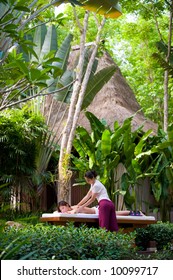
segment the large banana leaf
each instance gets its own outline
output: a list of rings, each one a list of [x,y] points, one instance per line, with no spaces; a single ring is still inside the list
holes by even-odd
[[[71,0],[67,1],[56,1],[58,2],[54,5],[58,6],[62,3],[68,3],[70,2],[73,6],[74,4],[79,5],[86,10],[92,11],[105,16],[107,18],[116,18],[120,16],[122,14],[121,7],[118,2],[120,1],[116,0],[98,0],[100,1],[92,0]]]
[[[92,162],[95,162],[95,148],[92,142],[92,140],[89,134],[86,129],[82,127],[78,127],[76,133],[79,134],[80,140],[81,141],[75,141],[74,144],[75,147],[78,152],[80,152],[81,147],[80,147],[81,145],[86,156],[88,155]]]
[[[51,25],[47,27],[47,32],[45,36],[44,43],[43,43],[40,55],[40,60],[42,61],[43,58],[52,50],[57,50],[57,33],[56,29],[54,25]]]
[[[73,39],[73,35],[72,34],[68,34],[66,38],[64,40],[57,52],[55,56],[55,57],[60,59],[60,62],[54,62],[53,65],[60,68],[64,71],[65,71],[67,67],[67,63],[71,47],[71,43]]]
[[[42,47],[43,44],[45,39],[46,33],[47,31],[46,26],[47,25],[43,24],[39,26],[35,29],[35,30],[34,34],[33,39],[34,46],[33,49],[37,55],[39,59],[41,53]],[[33,55],[31,58],[31,61],[37,60],[36,59]]]
[[[126,132],[127,130],[128,132],[131,127],[131,123],[132,117],[131,117],[127,119],[126,119],[123,124],[122,126],[119,126],[117,122],[115,122],[114,126],[115,130],[113,134],[111,135],[112,147],[113,150],[119,150],[121,145],[122,145],[122,143],[124,139],[124,135]]]
[[[120,157],[118,153],[114,151],[113,150],[110,154],[110,158],[114,157],[112,158],[114,159],[111,159],[109,163],[108,163],[106,167],[108,169],[106,170],[111,170],[117,167],[118,164],[120,160]]]
[[[73,72],[66,69],[67,67],[67,63],[71,47],[71,44],[73,37],[70,33],[65,39],[60,47],[56,53],[54,57],[58,59],[58,61],[54,61],[52,64],[54,68],[54,74],[57,74],[56,73],[56,69],[59,69],[64,73],[61,77],[60,75],[56,78],[55,76],[57,75],[54,75],[54,78],[50,79],[49,84],[51,84],[51,86],[49,88],[49,92],[51,92],[59,88],[59,89],[66,86],[72,82],[73,78]],[[67,89],[63,91],[56,94],[56,99],[59,101],[68,102],[69,98],[69,93],[71,93],[71,92],[70,88],[67,88]]]
[[[112,65],[110,66],[105,68],[96,73],[94,76],[90,77],[85,94],[85,95],[82,106],[82,110],[88,107],[89,106],[96,95],[102,88],[110,79],[112,77],[116,70],[116,66]]]
[[[69,85],[69,87],[64,89],[59,92],[58,91],[55,95],[55,99],[58,101],[66,103],[70,103],[72,91],[73,71],[67,70],[66,70],[62,76],[60,78],[57,84],[57,87],[54,87],[60,89]],[[56,86],[56,82],[55,85]]]
[[[84,64],[83,67],[83,78],[85,74],[88,66],[89,61],[91,57],[92,52],[92,48],[86,47],[85,50]],[[95,73],[97,69],[98,63],[98,58],[96,57],[93,64],[92,69],[89,80],[92,78]],[[76,66],[77,66],[79,58],[79,55],[76,60]],[[75,66],[74,64],[74,68],[76,68]]]
[[[121,7],[118,3],[118,0],[98,0],[100,1],[92,0],[80,0],[80,1],[83,5],[82,7],[87,10],[95,12],[99,14],[103,15],[108,18],[116,18],[120,16],[122,14]]]
[[[110,154],[111,150],[111,134],[109,130],[107,129],[103,132],[101,140],[101,144],[102,158],[106,158],[106,156],[108,156]]]
[[[141,153],[143,148],[146,143],[146,141],[151,134],[152,133],[152,129],[151,129],[147,131],[142,137],[137,145],[136,145],[134,153],[136,154],[134,155],[137,155]]]
[[[85,159],[79,158],[79,159],[76,157],[72,156],[73,163],[75,167],[72,168],[75,169],[83,173],[84,174],[88,169],[89,171],[89,162]],[[80,184],[80,185],[84,185],[84,182],[81,177]],[[79,183],[76,184],[79,185]],[[73,186],[75,185],[74,183]],[[76,181],[77,183],[77,180]],[[86,182],[85,183],[86,185]]]
[[[162,190],[162,186],[160,182],[158,181],[156,182],[151,182],[151,188],[153,193],[156,200],[157,201],[159,201],[161,196]]]
[[[94,137],[93,141],[95,141],[97,143],[101,138],[102,133],[105,129],[105,125],[93,114],[91,112],[87,111],[86,113],[85,111],[85,114],[90,123],[91,128],[93,132],[93,139]]]

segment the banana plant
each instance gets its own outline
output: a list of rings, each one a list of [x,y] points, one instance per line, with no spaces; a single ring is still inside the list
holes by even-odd
[[[120,158],[119,154],[115,151],[112,151],[111,146],[111,133],[110,129],[108,129],[106,125],[101,122],[90,112],[86,112],[86,115],[89,120],[91,124],[93,129],[90,135],[84,127],[78,127],[76,131],[76,136],[74,140],[73,145],[75,149],[79,155],[79,158],[72,156],[74,167],[82,173],[89,169],[94,169],[98,171],[101,180],[107,187],[107,189],[111,198],[115,195],[112,191],[112,187],[114,183],[113,175],[113,171],[117,166],[119,162]]]
[[[45,1],[41,0],[37,1],[33,0],[3,0],[0,4],[0,28],[1,34],[0,39],[0,63],[4,62],[8,55],[8,51],[14,43],[23,44],[27,48],[29,48],[28,42],[22,39],[23,33],[22,35],[23,30],[27,29],[28,24],[39,17],[41,13],[53,5],[59,6],[63,3],[70,3],[73,5],[81,5],[80,1],[75,0],[71,0],[67,1],[59,0]]]
[[[114,124],[114,129],[112,132],[104,123],[99,120],[90,112],[86,112],[86,115],[90,123],[92,130],[90,134],[82,127],[77,127],[76,136],[73,144],[78,156],[72,156],[73,160],[74,168],[80,171],[79,176],[84,174],[87,169],[96,169],[100,177],[100,179],[107,187],[110,196],[114,201],[116,194],[123,194],[126,207],[131,208],[136,208],[139,203],[136,199],[136,188],[139,184],[139,180],[149,177],[151,182],[151,189],[157,202],[158,201],[162,201],[160,199],[168,197],[173,180],[172,166],[170,164],[172,157],[172,149],[170,143],[172,140],[172,131],[169,132],[170,136],[169,142],[162,136],[155,136],[151,135],[152,131],[150,130],[144,133],[141,126],[135,131],[131,131],[131,123],[132,117],[124,121],[124,123],[120,126],[116,121]],[[124,172],[121,177],[120,189],[115,189],[116,182],[115,175],[120,163],[124,168]],[[165,187],[162,185],[165,177]]]
[[[157,202],[160,207],[160,212],[162,221],[170,220],[170,211],[173,200],[173,168],[172,164],[173,156],[173,148],[172,150],[173,142],[173,137],[172,139],[173,132],[172,127],[170,127],[167,134],[162,131],[159,131],[158,135],[154,137],[151,137],[149,145],[151,149],[142,149],[140,153],[136,157],[138,164],[145,165],[147,170],[145,175],[150,177],[151,190]]]
[[[46,2],[42,0],[37,1],[33,0],[26,1],[16,0],[5,0],[0,2],[0,70],[2,74],[0,82],[0,111],[10,107],[18,105],[21,102],[26,102],[28,97],[28,99],[33,97],[27,95],[29,91],[38,86],[42,87],[42,89],[47,87],[47,84],[41,81],[44,80],[49,79],[51,70],[48,61],[51,57],[45,59],[43,68],[39,68],[37,64],[30,63],[30,60],[26,60],[26,55],[21,56],[19,52],[21,48],[28,54],[32,54],[37,59],[37,55],[33,47],[33,43],[30,39],[30,35],[24,36],[26,34],[31,30],[32,32],[32,23],[35,26],[34,20],[41,19],[40,14],[54,4],[59,5],[65,2],[60,0]],[[71,0],[69,1],[64,1],[74,5],[76,4],[81,5],[77,0]],[[57,66],[54,75],[58,75],[60,70]],[[51,45],[53,41],[49,37]]]

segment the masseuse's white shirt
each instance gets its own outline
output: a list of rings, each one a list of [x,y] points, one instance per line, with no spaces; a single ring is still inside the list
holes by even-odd
[[[94,193],[96,194],[96,198],[98,201],[98,202],[103,199],[110,200],[106,189],[105,187],[100,181],[96,180],[95,179],[95,183],[91,185],[91,186],[90,190]]]

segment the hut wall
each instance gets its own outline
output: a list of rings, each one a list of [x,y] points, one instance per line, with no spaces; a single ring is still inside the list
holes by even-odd
[[[71,205],[75,205],[85,196],[89,189],[89,186],[72,186],[71,193]]]

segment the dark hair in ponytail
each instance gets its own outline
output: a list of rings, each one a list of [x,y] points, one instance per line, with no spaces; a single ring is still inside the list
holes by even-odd
[[[98,177],[97,176],[97,175],[96,171],[92,170],[91,171],[87,171],[85,174],[85,177],[91,179]]]

